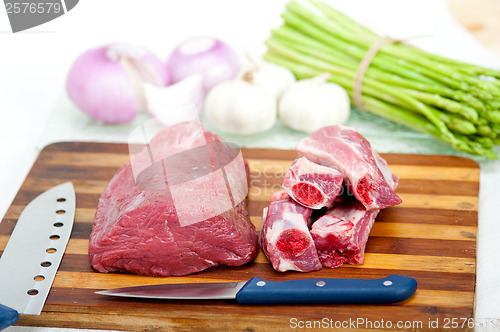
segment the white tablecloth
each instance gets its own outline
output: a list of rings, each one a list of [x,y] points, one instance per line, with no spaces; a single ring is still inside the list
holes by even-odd
[[[60,18],[24,32],[12,35],[6,13],[0,12],[0,189],[0,216],[4,215],[42,147],[52,142],[67,140],[127,142],[128,130],[148,116],[144,115],[133,124],[113,127],[95,124],[73,106],[65,94],[65,78],[72,61],[86,49],[117,41],[136,43],[148,48],[164,60],[174,46],[187,37],[200,34],[215,36],[233,45],[237,50],[258,55],[265,51],[264,41],[269,35],[271,29],[281,24],[280,14],[283,10],[285,1],[246,0],[242,1],[220,0],[205,1],[201,0],[168,1],[160,0],[138,1],[126,0],[83,0],[72,10]],[[414,1],[384,0],[375,1],[363,0],[344,2],[331,0],[334,4],[362,22],[376,28],[379,33],[398,38],[411,38],[411,43],[433,52],[494,68],[500,69],[500,59],[490,54],[453,20],[443,1],[428,0]],[[498,262],[500,223],[496,220],[500,214],[500,195],[497,188],[500,183],[500,162],[481,162],[481,184],[478,241],[476,318],[478,322],[495,321],[500,327],[500,289],[497,285],[500,278],[500,268]],[[425,136],[396,125],[355,112],[350,122],[366,135],[379,152],[435,153],[458,154],[452,149]],[[274,134],[263,134],[253,138],[229,137],[242,146],[292,148],[300,137],[278,125]],[[50,331],[54,329],[30,327],[11,327],[6,331]]]

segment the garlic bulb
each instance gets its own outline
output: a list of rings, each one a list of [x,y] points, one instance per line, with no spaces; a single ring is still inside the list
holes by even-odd
[[[251,72],[253,84],[271,93],[275,98],[279,99],[287,88],[291,86],[296,81],[293,73],[289,69],[272,63],[266,62],[258,63],[251,58],[254,68],[242,71],[238,74],[238,78],[242,78]]]
[[[276,98],[266,91],[253,84],[250,76],[243,79],[236,79],[224,82],[216,86],[209,92],[205,101],[204,113],[213,126],[222,131],[229,133],[235,133],[247,135],[252,134],[270,129],[276,121],[277,115],[277,103]]]
[[[279,115],[284,124],[296,130],[306,132],[313,132],[325,126],[344,124],[348,120],[350,113],[350,102],[349,97],[345,89],[334,83],[326,82],[331,74],[325,73],[314,78],[297,81],[294,85],[287,89],[280,100],[278,109]]]

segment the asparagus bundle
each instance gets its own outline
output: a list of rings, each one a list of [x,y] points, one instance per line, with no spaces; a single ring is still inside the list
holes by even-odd
[[[341,85],[349,93],[352,102],[362,109],[431,135],[462,151],[492,159],[498,158],[492,147],[500,144],[500,72],[479,66],[435,55],[401,42],[386,41],[367,28],[359,24],[339,11],[318,0],[308,0],[313,6],[308,6],[293,0],[288,3],[282,16],[285,23],[280,27],[272,31],[272,35],[266,42],[268,49],[265,59],[290,69],[299,79],[312,77],[325,72],[331,73],[330,81]],[[361,63],[376,42],[382,44],[364,69],[359,92],[355,86],[359,84],[359,69]]]

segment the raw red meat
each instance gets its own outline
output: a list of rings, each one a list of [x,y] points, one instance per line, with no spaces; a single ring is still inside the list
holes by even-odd
[[[288,199],[289,197],[285,190],[281,190],[272,194],[271,199],[270,197],[270,202],[278,201],[279,200]]]
[[[297,149],[299,156],[303,156],[318,164],[335,168],[344,175],[344,182],[352,194],[369,210],[377,210],[401,203],[401,199],[394,192],[398,183],[398,179],[389,169],[386,161],[381,158],[372,148],[369,142],[358,132],[352,128],[344,126],[327,126],[308,136],[298,144]]]
[[[145,149],[132,161],[122,166],[116,173],[102,194],[97,209],[89,244],[89,256],[92,267],[100,272],[111,272],[116,271],[155,276],[179,276],[200,271],[220,264],[238,266],[253,260],[258,252],[258,236],[246,210],[244,199],[247,192],[247,179],[243,159],[229,144],[225,144],[220,137],[203,129],[200,124],[194,122],[177,124],[159,132]]]
[[[296,160],[286,173],[282,182],[282,186],[289,196],[302,205],[314,209],[320,209],[324,207],[331,208],[342,187],[343,175],[335,169],[314,163],[303,157]]]
[[[302,206],[289,198],[274,200],[264,210],[260,241],[263,251],[272,264],[274,269],[281,272],[289,270],[307,272],[321,269],[322,267],[312,238],[309,232],[308,225],[308,220],[311,214],[312,210]],[[284,192],[280,192],[274,198],[278,198]]]
[[[377,210],[367,211],[365,207],[355,199],[351,197],[347,197],[312,224],[311,234],[318,252],[319,259],[324,267],[335,268],[345,263],[359,265],[364,263],[364,252],[371,228],[379,211]]]

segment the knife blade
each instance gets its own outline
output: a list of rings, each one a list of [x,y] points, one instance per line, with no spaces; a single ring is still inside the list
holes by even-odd
[[[375,303],[394,303],[403,301],[411,297],[417,289],[417,283],[414,278],[398,275],[390,275],[384,278],[376,279],[338,279],[334,278],[290,280],[284,281],[266,281],[256,277],[248,281],[219,283],[193,283],[173,284],[151,285],[103,290],[95,292],[95,294],[124,297],[154,299],[198,300],[209,299],[233,299],[242,304],[360,304]]]
[[[20,216],[0,259],[0,326],[5,327],[17,321],[17,313],[31,315],[39,315],[42,309],[49,292],[72,231],[75,213],[75,191],[71,182],[66,182],[50,189],[40,194],[25,207]]]

